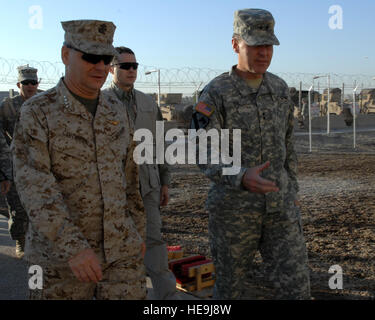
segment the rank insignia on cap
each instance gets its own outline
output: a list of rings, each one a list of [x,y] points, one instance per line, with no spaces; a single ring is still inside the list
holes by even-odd
[[[214,110],[214,107],[208,105],[203,102],[201,102],[196,105],[195,110],[200,113],[201,113],[206,116],[209,117],[213,114]]]

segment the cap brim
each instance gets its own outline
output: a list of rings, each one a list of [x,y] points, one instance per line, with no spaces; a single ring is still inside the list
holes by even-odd
[[[36,76],[22,76],[24,77],[19,77],[18,80],[18,82],[21,82],[27,80],[33,80],[38,81],[38,77]]]
[[[77,49],[89,54],[102,55],[109,55],[114,56],[116,55],[116,51],[113,45],[108,45],[100,43],[92,43],[88,42],[82,43],[84,42],[80,42],[78,43],[70,43],[71,46]]]
[[[279,41],[275,35],[260,36],[244,35],[242,37],[246,44],[250,46],[270,45],[280,45]]]

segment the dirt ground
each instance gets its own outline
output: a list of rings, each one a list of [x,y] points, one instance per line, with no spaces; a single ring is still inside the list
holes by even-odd
[[[353,149],[352,134],[314,135],[312,139],[313,147],[310,154],[307,135],[296,135],[296,145],[299,161],[299,169],[300,199],[304,233],[308,251],[312,296],[316,299],[330,300],[343,299],[375,299],[375,131],[357,134],[357,149]],[[208,215],[204,208],[210,181],[199,170],[196,166],[188,165],[172,166],[172,184],[170,190],[170,204],[162,212],[164,237],[169,245],[182,245],[186,254],[202,254],[210,257],[208,238]],[[257,299],[268,299],[272,297],[272,290],[266,286],[260,254],[255,257],[253,277],[249,280],[246,298]],[[343,290],[329,290],[328,280],[334,275],[327,272],[332,265],[340,265],[343,272]],[[4,209],[3,199],[0,199],[0,209]]]
[[[353,150],[353,142],[351,133],[313,136],[313,152],[309,153],[308,136],[296,136],[296,145],[299,161],[300,200],[304,233],[308,251],[312,296],[316,299],[332,300],[341,299],[375,299],[375,132],[357,134],[357,148]],[[210,257],[208,238],[208,214],[205,210],[204,206],[210,182],[199,170],[196,166],[188,165],[172,166],[172,183],[170,191],[171,197],[170,204],[162,210],[164,238],[169,245],[182,245],[187,254],[202,254]],[[265,284],[260,254],[255,257],[254,276],[249,282],[249,298],[262,299],[270,299],[272,291]],[[343,273],[343,290],[330,290],[328,283],[332,275],[328,271],[332,265],[340,265]]]

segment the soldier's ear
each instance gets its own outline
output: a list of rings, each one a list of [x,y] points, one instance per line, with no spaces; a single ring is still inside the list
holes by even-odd
[[[65,46],[63,46],[61,50],[61,56],[62,62],[65,64],[63,65],[67,65],[69,60],[69,48],[68,48]]]
[[[234,52],[238,54],[239,52],[239,40],[237,38],[233,37],[232,40],[232,47],[234,51]]]
[[[17,86],[20,90],[21,86],[21,85],[18,81]]]

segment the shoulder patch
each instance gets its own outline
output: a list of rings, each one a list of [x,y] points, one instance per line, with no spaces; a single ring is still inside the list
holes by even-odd
[[[203,102],[200,102],[196,105],[195,110],[198,112],[208,117],[210,117],[213,113],[215,109],[213,106],[208,105]]]

